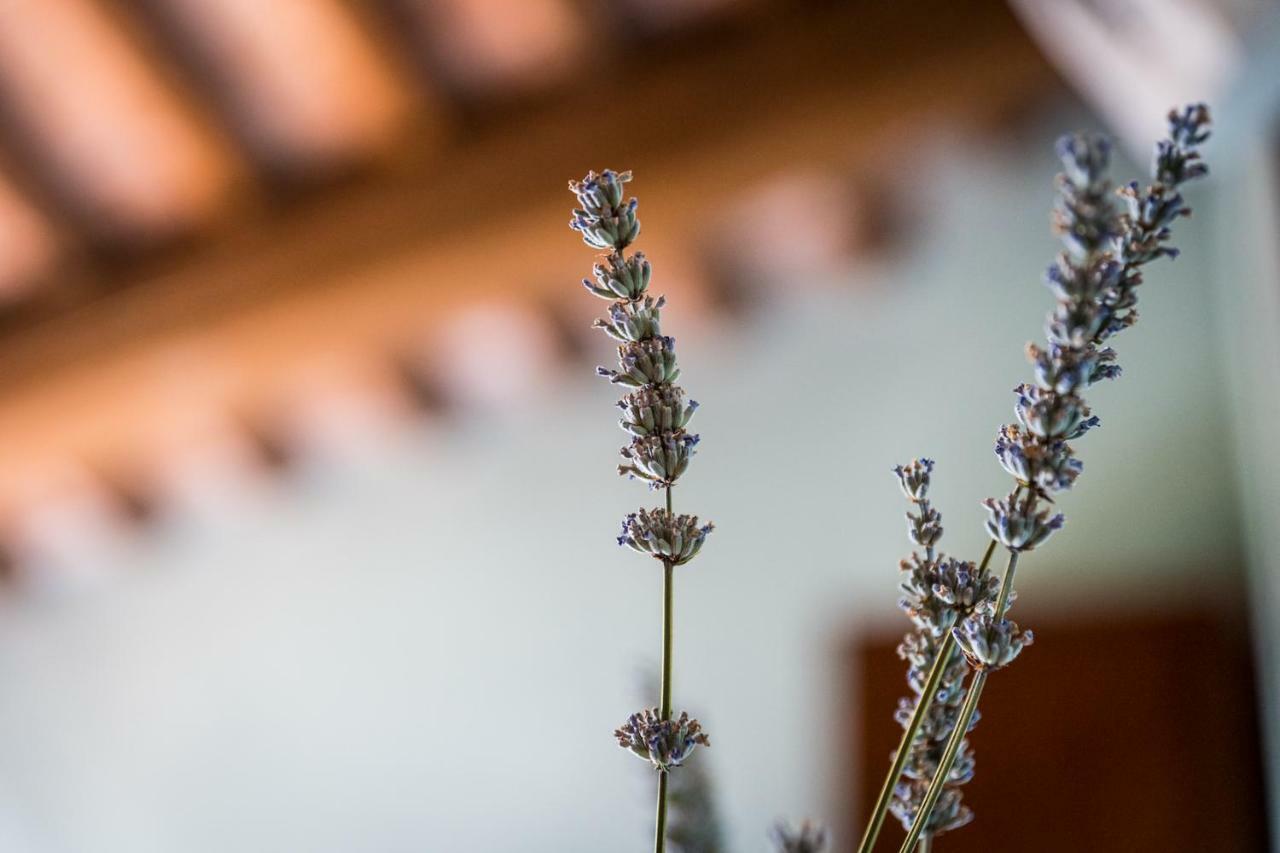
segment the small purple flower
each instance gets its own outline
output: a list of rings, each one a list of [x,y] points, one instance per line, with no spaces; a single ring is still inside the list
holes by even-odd
[[[650,510],[642,509],[625,517],[618,543],[638,552],[675,565],[682,565],[690,561],[701,549],[706,538],[714,529],[714,524],[699,525],[698,516],[676,515],[661,508]]]
[[[623,725],[614,732],[620,746],[652,764],[657,771],[666,772],[684,762],[697,746],[709,746],[709,739],[698,722],[682,712],[677,719],[661,720],[657,708],[643,710],[631,715]]]
[[[935,462],[926,458],[914,460],[906,465],[896,466],[893,470],[899,480],[903,493],[910,501],[918,503],[926,498],[932,472]]]
[[[1065,440],[1043,440],[1014,425],[1004,425],[997,436],[994,451],[1002,466],[1019,482],[1044,492],[1055,492],[1069,489],[1083,469],[1083,463],[1074,458],[1073,452]]]
[[[643,437],[682,430],[687,426],[698,407],[697,401],[686,401],[683,390],[677,386],[663,385],[658,387],[640,389],[624,396],[616,405],[624,413],[619,423],[622,429],[634,436]]]
[[[618,467],[619,474],[648,481],[654,488],[669,487],[683,474],[695,452],[695,448],[699,440],[698,436],[680,430],[634,438],[631,444],[621,449],[621,454],[628,462]]]
[[[1033,435],[1041,439],[1068,439],[1076,437],[1098,422],[1090,417],[1090,410],[1081,398],[1073,394],[1057,394],[1034,385],[1022,384],[1013,390],[1019,396],[1015,408],[1015,413],[1022,426]]]
[[[1006,619],[997,620],[994,613],[985,611],[971,615],[954,630],[955,640],[972,667],[981,670],[996,670],[1008,665],[1019,655],[1022,649],[1034,643],[1034,633],[1030,630],[1021,630],[1016,622]]]
[[[632,179],[630,172],[616,173],[609,169],[599,174],[590,171],[582,181],[570,181],[569,188],[576,196],[581,207],[573,211],[570,228],[581,233],[584,241],[593,248],[620,252],[636,239],[640,231],[640,224],[636,214],[637,202],[634,198],[623,204],[623,185]]]
[[[1030,551],[1047,540],[1052,533],[1063,526],[1064,518],[1061,514],[1050,516],[1049,510],[1038,511],[1034,498],[1019,498],[1016,492],[1002,500],[990,499],[983,501],[989,515],[986,525],[989,535],[1011,551]]]

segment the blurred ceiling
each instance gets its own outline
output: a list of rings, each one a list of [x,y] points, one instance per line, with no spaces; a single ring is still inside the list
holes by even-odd
[[[528,374],[544,371],[573,347],[562,318],[587,319],[574,284],[586,265],[565,227],[570,203],[563,181],[592,167],[635,168],[649,212],[645,238],[668,290],[691,305],[715,303],[713,254],[726,255],[708,208],[731,213],[755,187],[784,210],[821,202],[852,231],[875,230],[893,150],[924,128],[997,122],[1055,84],[1055,78],[1002,2],[885,4],[866,1],[673,0],[223,0],[31,0],[0,5],[0,465],[0,514],[12,527],[27,507],[88,483],[114,492],[225,434],[247,430],[259,446],[316,407],[305,401],[358,395],[397,409],[433,397],[442,378],[482,378],[488,359],[525,355]],[[475,394],[489,401],[513,391],[509,382]],[[842,183],[840,195],[823,194],[826,175]],[[767,213],[753,225],[758,238],[774,226]],[[776,253],[794,244],[783,230]],[[776,182],[800,167],[801,180]]]

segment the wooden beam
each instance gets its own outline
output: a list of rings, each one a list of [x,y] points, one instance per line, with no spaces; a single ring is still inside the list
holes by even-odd
[[[600,75],[544,107],[475,129],[437,161],[416,162],[408,150],[399,171],[372,179],[283,216],[250,218],[213,241],[146,266],[103,277],[103,297],[69,313],[51,314],[0,339],[0,469],[40,456],[72,453],[88,459],[146,450],[137,424],[163,418],[199,387],[201,402],[243,411],[273,399],[317,355],[366,359],[420,342],[443,316],[478,299],[581,300],[576,283],[589,259],[565,227],[571,201],[563,182],[590,167],[634,167],[645,216],[644,246],[653,258],[662,289],[677,299],[696,299],[696,249],[707,208],[731,201],[733,191],[796,163],[846,174],[892,158],[903,137],[923,124],[982,121],[1003,114],[1052,85],[1054,78],[998,2],[962,9],[934,0],[921,21],[894,4],[806,6],[803,14],[781,14],[699,51],[636,59],[624,81]]]

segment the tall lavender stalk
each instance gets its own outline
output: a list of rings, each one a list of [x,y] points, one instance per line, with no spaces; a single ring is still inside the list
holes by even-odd
[[[662,668],[659,706],[635,713],[614,733],[620,745],[651,764],[658,774],[654,853],[664,853],[667,833],[668,775],[700,745],[709,745],[708,737],[686,712],[674,718],[672,708],[674,568],[690,561],[699,551],[714,525],[700,525],[697,517],[673,513],[673,488],[695,454],[698,437],[685,430],[697,406],[675,382],[679,376],[673,339],[661,333],[660,316],[666,298],[647,295],[652,270],[643,253],[625,254],[640,232],[636,199],[624,200],[624,185],[631,180],[630,172],[605,171],[568,184],[579,204],[570,223],[587,245],[605,253],[593,268],[594,278],[582,280],[587,291],[611,303],[607,317],[594,324],[618,342],[618,369],[597,368],[598,374],[629,390],[617,404],[622,413],[619,425],[632,438],[620,452],[624,460],[618,473],[666,491],[665,508],[641,509],[625,518],[617,542],[661,562],[663,579]]]
[[[994,602],[984,601],[950,631],[974,675],[928,786],[918,804],[900,853],[910,853],[919,841],[928,842],[959,768],[966,768],[965,736],[976,718],[978,703],[989,674],[1011,663],[1031,640],[1031,634],[1006,617],[1020,555],[1044,543],[1065,519],[1044,505],[1053,503],[1052,494],[1070,489],[1083,468],[1070,444],[1099,424],[1080,394],[1091,385],[1120,376],[1110,339],[1137,321],[1137,288],[1142,284],[1142,266],[1161,257],[1176,257],[1177,250],[1167,245],[1173,220],[1191,213],[1177,190],[1182,183],[1208,174],[1197,149],[1210,136],[1208,108],[1200,103],[1169,113],[1169,137],[1156,144],[1150,185],[1142,189],[1135,181],[1119,189],[1125,209],[1115,209],[1106,176],[1111,148],[1106,138],[1088,133],[1065,136],[1056,147],[1065,169],[1058,179],[1059,197],[1055,212],[1055,228],[1065,248],[1045,276],[1057,302],[1046,323],[1047,346],[1027,345],[1036,381],[1016,387],[1015,423],[1000,428],[994,452],[1017,486],[1005,499],[986,499],[988,535],[1010,555]]]
[[[1010,663],[1033,638],[1004,616],[1014,597],[1013,582],[1020,553],[1034,549],[1062,526],[1064,517],[1040,506],[1053,503],[1051,494],[1069,489],[1083,469],[1069,443],[1098,424],[1079,394],[1088,386],[1121,374],[1108,339],[1136,322],[1137,287],[1142,283],[1142,265],[1178,251],[1167,245],[1172,221],[1190,213],[1178,192],[1180,184],[1208,173],[1196,150],[1208,137],[1209,111],[1201,104],[1169,114],[1170,137],[1156,145],[1152,184],[1142,190],[1135,182],[1118,190],[1126,209],[1115,210],[1106,176],[1111,144],[1099,135],[1079,134],[1063,137],[1056,146],[1064,166],[1053,221],[1065,248],[1045,278],[1058,303],[1046,322],[1047,347],[1027,346],[1037,381],[1017,387],[1016,423],[1001,427],[995,446],[996,457],[1016,481],[1007,498],[986,500],[990,543],[980,564],[958,563],[935,554],[933,546],[941,534],[940,517],[926,500],[933,463],[923,459],[895,469],[904,492],[918,510],[908,516],[912,539],[926,550],[901,563],[904,577],[902,606],[915,625],[898,650],[908,662],[908,682],[917,698],[903,700],[896,716],[905,730],[861,841],[859,853],[871,853],[889,810],[909,829],[902,852],[931,850],[934,836],[967,823],[973,816],[960,800],[959,786],[972,776],[973,760],[965,738],[977,720],[977,706],[989,673]],[[997,544],[1009,551],[1009,562],[997,589],[987,570]],[[955,584],[963,575],[966,595],[957,595]],[[958,668],[957,647],[969,666]],[[976,672],[971,685],[965,686],[969,668]]]

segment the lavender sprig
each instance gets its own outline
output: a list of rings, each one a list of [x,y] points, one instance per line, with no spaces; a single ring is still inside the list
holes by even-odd
[[[907,683],[915,695],[901,700],[895,718],[904,729],[904,736],[894,756],[893,786],[887,809],[909,829],[927,793],[929,783],[937,769],[965,696],[968,670],[960,656],[953,654],[952,629],[981,608],[992,606],[996,598],[998,582],[972,563],[951,558],[934,549],[941,535],[941,516],[927,498],[934,462],[925,458],[894,469],[905,494],[917,511],[908,514],[910,535],[914,543],[925,548],[924,555],[914,552],[899,564],[903,575],[899,605],[914,625],[898,648],[898,655],[908,663]],[[947,778],[944,807],[935,809],[925,830],[930,838],[969,823],[973,812],[964,804],[960,786],[972,779],[974,767],[972,758],[956,763]],[[932,518],[937,535],[926,528],[921,536],[920,518]]]
[[[1019,424],[1002,426],[994,448],[1001,465],[1014,476],[1018,488],[1006,498],[984,500],[988,513],[987,530],[993,541],[1009,551],[1009,561],[994,606],[978,608],[950,631],[975,676],[900,853],[910,853],[920,839],[927,839],[938,814],[947,814],[954,769],[967,763],[964,737],[976,716],[979,697],[990,673],[1011,663],[1032,640],[1032,634],[1005,618],[1020,554],[1042,545],[1063,523],[1063,517],[1039,505],[1053,502],[1052,494],[1071,488],[1082,469],[1069,444],[1099,424],[1080,395],[1093,384],[1120,376],[1114,351],[1105,343],[1137,322],[1137,289],[1143,282],[1141,266],[1162,257],[1176,257],[1178,251],[1168,245],[1171,223],[1190,212],[1177,188],[1183,183],[1208,174],[1197,149],[1209,136],[1209,115],[1206,106],[1198,103],[1169,113],[1169,137],[1156,144],[1150,186],[1131,183],[1118,190],[1126,209],[1118,212],[1108,197],[1109,142],[1101,136],[1080,133],[1060,139],[1057,150],[1063,164],[1054,221],[1064,249],[1046,275],[1046,282],[1057,302],[1046,323],[1047,347],[1027,346],[1036,382],[1017,386],[1015,412]]]
[[[661,334],[661,315],[666,298],[647,295],[653,269],[642,253],[625,253],[640,232],[636,198],[624,200],[624,185],[631,180],[630,172],[602,171],[568,184],[580,204],[569,223],[589,246],[607,252],[593,267],[593,279],[583,279],[583,286],[593,295],[612,302],[605,317],[594,324],[617,342],[618,368],[597,368],[598,374],[630,390],[617,404],[623,415],[619,423],[631,440],[621,451],[624,463],[618,466],[619,473],[666,491],[666,508],[642,509],[625,517],[617,542],[656,559],[663,565],[663,644],[660,706],[635,713],[614,733],[620,745],[649,762],[659,774],[654,853],[665,851],[668,780],[670,772],[684,762],[696,747],[710,744],[699,723],[683,713],[673,718],[671,701],[674,568],[693,560],[714,528],[712,524],[699,524],[696,516],[676,515],[671,504],[674,485],[687,469],[700,438],[685,430],[697,407],[675,383],[680,374],[673,338]]]

